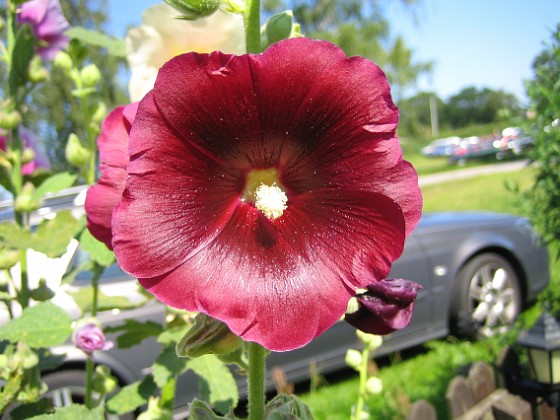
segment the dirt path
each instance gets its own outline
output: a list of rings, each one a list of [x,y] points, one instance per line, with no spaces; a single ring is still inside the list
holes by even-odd
[[[419,181],[420,187],[424,186],[461,179],[469,178],[480,175],[484,175],[501,172],[507,172],[520,170],[528,166],[529,162],[528,160],[522,160],[518,161],[484,165],[477,167],[439,173],[428,175],[420,176]]]

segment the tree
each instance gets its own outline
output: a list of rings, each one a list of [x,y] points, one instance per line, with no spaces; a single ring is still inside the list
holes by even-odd
[[[549,44],[545,48],[536,58],[533,63],[534,78],[527,83],[527,93],[531,102],[531,110],[535,115],[530,128],[534,142],[534,146],[531,156],[534,161],[538,163],[536,167],[537,173],[533,187],[523,194],[524,202],[528,204],[529,215],[533,223],[546,240],[557,245],[560,244],[560,85],[560,24],[558,24]]]
[[[275,12],[286,9],[293,10],[296,21],[301,24],[302,31],[305,35],[315,38],[328,40],[338,45],[349,56],[359,55],[367,58],[375,62],[384,69],[392,85],[394,97],[400,98],[407,88],[414,86],[419,77],[430,72],[433,64],[429,62],[416,62],[413,58],[413,51],[407,47],[403,39],[399,37],[392,38],[389,28],[389,24],[384,14],[383,2],[376,0],[347,0],[343,1],[335,0],[267,0],[264,8],[270,12]],[[421,0],[401,0],[405,6],[411,6],[417,4]]]
[[[445,104],[434,92],[421,92],[416,95],[398,102],[400,113],[399,132],[403,133],[407,136],[412,136],[416,137],[429,138],[432,133],[432,113],[431,104],[433,101],[437,110],[444,108]]]

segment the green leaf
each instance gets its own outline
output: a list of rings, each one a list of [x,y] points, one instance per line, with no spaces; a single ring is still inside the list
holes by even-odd
[[[108,296],[100,290],[98,292],[98,311],[105,311],[115,309],[130,309],[138,307],[145,303],[143,302],[133,302],[124,296]],[[92,306],[91,306],[93,299],[93,286],[81,287],[77,292],[68,292],[83,312],[91,312]]]
[[[4,326],[0,328],[0,339],[4,339],[12,342],[17,342],[22,341],[31,347],[35,348],[56,346],[64,343],[68,338],[72,330],[71,325],[72,319],[64,310],[50,302],[45,302],[26,308],[20,317],[12,320]]]
[[[35,38],[32,33],[31,29],[29,25],[22,25],[17,32],[12,57],[12,65],[9,76],[9,85],[10,93],[15,96],[17,89],[25,85],[28,79],[28,67],[35,53]]]
[[[126,57],[126,48],[124,40],[112,37],[100,32],[76,26],[65,32],[66,35],[78,40],[87,45],[97,46],[105,48],[112,55],[118,57]]]
[[[140,381],[137,381],[124,387],[106,402],[106,406],[109,412],[120,415],[134,410],[147,403],[149,397],[155,395],[157,388],[152,376],[148,375]]]
[[[239,398],[237,384],[229,368],[214,355],[209,354],[190,360],[187,366],[194,371],[204,382],[205,387],[208,394],[206,399],[219,411],[223,413],[227,412],[229,408],[237,405]]]
[[[86,229],[83,232],[80,239],[81,248],[86,251],[90,255],[91,259],[99,264],[104,267],[108,267],[114,263],[115,259],[113,251],[107,248],[105,244],[99,241],[91,235],[90,231]]]
[[[115,333],[125,331],[115,339],[119,348],[124,349],[130,348],[138,344],[148,337],[157,336],[164,330],[161,324],[152,321],[140,322],[133,319],[127,319],[124,323],[118,326],[104,328],[106,333]]]
[[[38,401],[33,403],[23,404],[18,406],[10,412],[10,418],[13,420],[22,420],[31,418],[37,415],[51,411],[53,408],[53,401],[47,398],[43,398]]]
[[[237,418],[231,413],[229,413],[225,416],[220,416],[215,413],[210,406],[209,406],[204,402],[195,398],[189,405],[189,420],[196,420],[233,420]]]
[[[185,358],[179,358],[176,353],[175,349],[175,345],[170,345],[165,347],[154,363],[152,373],[156,384],[161,388],[169,381],[169,379],[182,373],[188,370],[190,360]]]
[[[74,420],[78,419],[83,420],[103,420],[105,419],[103,411],[103,407],[97,407],[91,410],[83,405],[74,404],[64,407],[57,407],[54,414],[45,414],[33,417],[34,420]]]
[[[42,182],[36,189],[33,193],[31,198],[35,200],[41,199],[48,193],[55,193],[70,187],[75,183],[77,176],[73,174],[66,172],[62,172],[49,177]]]

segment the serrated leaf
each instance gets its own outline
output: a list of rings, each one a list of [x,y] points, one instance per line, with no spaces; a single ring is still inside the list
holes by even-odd
[[[98,292],[98,311],[105,311],[115,309],[132,309],[141,306],[144,302],[136,303],[123,296],[108,296],[100,290]],[[91,312],[93,297],[93,286],[81,287],[77,292],[68,292],[83,312]]]
[[[55,193],[70,187],[75,183],[77,176],[73,174],[66,172],[62,172],[54,175],[47,178],[37,187],[33,193],[31,198],[34,200],[38,200],[44,197],[48,193]]]
[[[169,379],[188,370],[190,360],[185,358],[179,358],[176,353],[175,349],[175,345],[171,345],[165,347],[154,363],[152,372],[155,383],[161,388],[167,383]]]
[[[147,403],[149,397],[155,395],[157,388],[152,376],[146,376],[141,381],[137,381],[124,387],[106,402],[106,407],[110,413],[121,415],[134,410]]]
[[[84,27],[75,26],[65,32],[65,34],[87,45],[91,45],[106,48],[111,55],[118,57],[126,57],[126,48],[124,40],[112,37],[100,32],[84,28]]]
[[[57,407],[53,414],[45,414],[32,417],[35,420],[74,420],[78,419],[83,420],[105,420],[103,407],[97,407],[91,410],[83,405],[73,404],[65,407]]]
[[[20,317],[12,320],[4,326],[0,328],[0,339],[4,339],[12,342],[22,341],[34,348],[49,347],[60,345],[66,341],[72,331],[71,325],[72,319],[64,310],[50,302],[45,302],[26,308]]]
[[[114,263],[115,259],[113,251],[109,250],[105,244],[99,241],[91,235],[91,233],[87,229],[83,231],[80,240],[81,248],[86,251],[90,255],[91,259],[99,264],[104,267],[108,267]]]
[[[190,327],[186,325],[177,327],[171,328],[166,329],[159,335],[157,341],[162,344],[167,345],[176,345],[179,343]]]
[[[208,354],[195,359],[189,360],[188,367],[194,371],[204,382],[207,387],[208,395],[206,399],[219,411],[223,413],[227,412],[229,408],[237,405],[239,398],[237,384],[229,368],[214,355]]]
[[[142,342],[144,339],[158,335],[162,332],[163,328],[161,324],[152,321],[140,322],[133,319],[127,319],[122,325],[104,328],[106,333],[117,333],[123,331],[125,332],[118,336],[116,340],[118,347],[122,349],[127,349]]]

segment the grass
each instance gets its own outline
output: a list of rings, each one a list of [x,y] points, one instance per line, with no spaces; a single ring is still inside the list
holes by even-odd
[[[412,402],[421,399],[426,399],[434,405],[438,412],[438,418],[447,418],[445,392],[449,381],[456,375],[463,372],[470,363],[478,360],[495,361],[500,350],[507,344],[505,340],[511,339],[506,336],[474,343],[463,341],[442,340],[426,343],[427,352],[380,369],[377,375],[383,380],[384,390],[382,394],[370,398],[367,403],[371,410],[373,419],[404,419]],[[530,186],[535,173],[534,169],[527,168],[519,171],[481,176],[473,178],[427,186],[423,188],[424,202],[424,211],[467,210],[484,210],[517,214],[521,213],[517,196],[507,188],[507,183],[517,183],[522,191]],[[323,387],[312,393],[298,395],[309,406],[316,420],[341,420],[350,418],[351,407],[357,399],[358,381],[356,377]],[[555,280],[560,277],[560,268],[551,263],[552,275]],[[531,311],[528,316],[534,316],[537,311]]]

